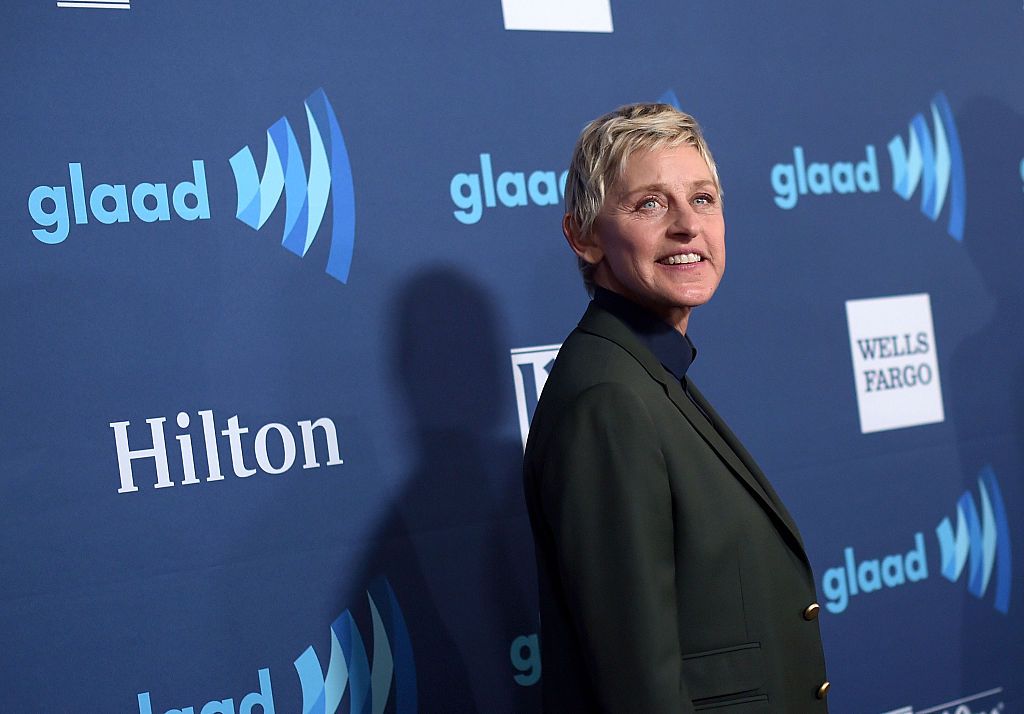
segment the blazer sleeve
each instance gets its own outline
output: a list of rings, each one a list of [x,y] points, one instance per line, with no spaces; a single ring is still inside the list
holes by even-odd
[[[605,383],[591,387],[578,396],[557,422],[545,448],[541,495],[544,517],[553,537],[564,593],[598,701],[607,712],[694,712],[683,678],[678,626],[672,498],[666,466],[651,415],[640,397],[623,384]]]

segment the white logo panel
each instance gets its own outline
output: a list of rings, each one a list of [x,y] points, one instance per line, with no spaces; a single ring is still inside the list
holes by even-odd
[[[610,0],[502,0],[502,7],[505,30],[514,30],[586,32],[598,32],[609,33],[613,31]]]
[[[1001,714],[1006,711],[1004,702],[1000,701],[993,707],[985,704],[982,709],[976,709],[970,703],[1003,693],[1003,687],[996,687],[985,691],[970,695],[951,701],[921,709],[916,709],[912,706],[906,706],[883,713],[886,714]]]
[[[929,294],[916,294],[846,301],[846,309],[860,421],[861,433],[869,433],[944,421],[944,413]]]
[[[516,395],[519,422],[523,447],[525,450],[531,420],[538,401],[561,345],[551,345],[511,349],[512,368]]]

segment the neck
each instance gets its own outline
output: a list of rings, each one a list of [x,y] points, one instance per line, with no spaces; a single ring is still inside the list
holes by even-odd
[[[676,331],[685,336],[692,307],[688,306],[673,306],[667,307],[649,303],[638,298],[629,291],[618,285],[609,285],[599,277],[594,283],[600,287],[616,294],[642,307],[657,316]]]

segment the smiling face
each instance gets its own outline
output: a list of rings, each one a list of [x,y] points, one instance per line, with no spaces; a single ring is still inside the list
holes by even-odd
[[[649,309],[685,335],[690,310],[707,302],[715,292],[725,268],[725,228],[720,196],[707,163],[692,145],[637,151],[628,157],[623,173],[609,188],[591,231],[586,235],[573,234],[570,220],[566,222],[566,234],[574,250],[582,259],[595,266],[594,279],[596,284],[620,294]]]

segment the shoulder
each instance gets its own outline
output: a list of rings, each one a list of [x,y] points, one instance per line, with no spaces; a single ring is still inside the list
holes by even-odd
[[[567,475],[576,473],[588,481],[614,463],[629,467],[611,470],[622,476],[632,472],[639,460],[654,458],[663,466],[661,458],[661,436],[651,398],[641,389],[620,381],[605,381],[591,384],[557,405],[548,402],[544,411],[539,410],[531,429],[525,457],[526,463],[544,472],[557,475],[556,481],[565,482]]]
[[[552,416],[549,412],[560,413],[574,405],[584,404],[593,405],[608,400],[615,401],[630,392],[640,394],[659,386],[632,353],[614,341],[602,336],[577,329],[563,343],[551,369],[539,399],[535,421],[544,422]]]
[[[600,336],[577,330],[569,336],[560,350],[541,394],[531,425],[527,449],[528,455],[544,452],[553,433],[582,428],[592,434],[601,433],[624,423],[649,425],[652,420],[651,406],[667,399],[662,385],[652,377],[634,355],[616,343]]]
[[[647,381],[651,378],[636,353],[637,349],[629,349],[613,339],[577,328],[568,337],[560,349],[548,380],[554,385],[564,381],[575,386],[575,391],[582,391],[598,383]]]

